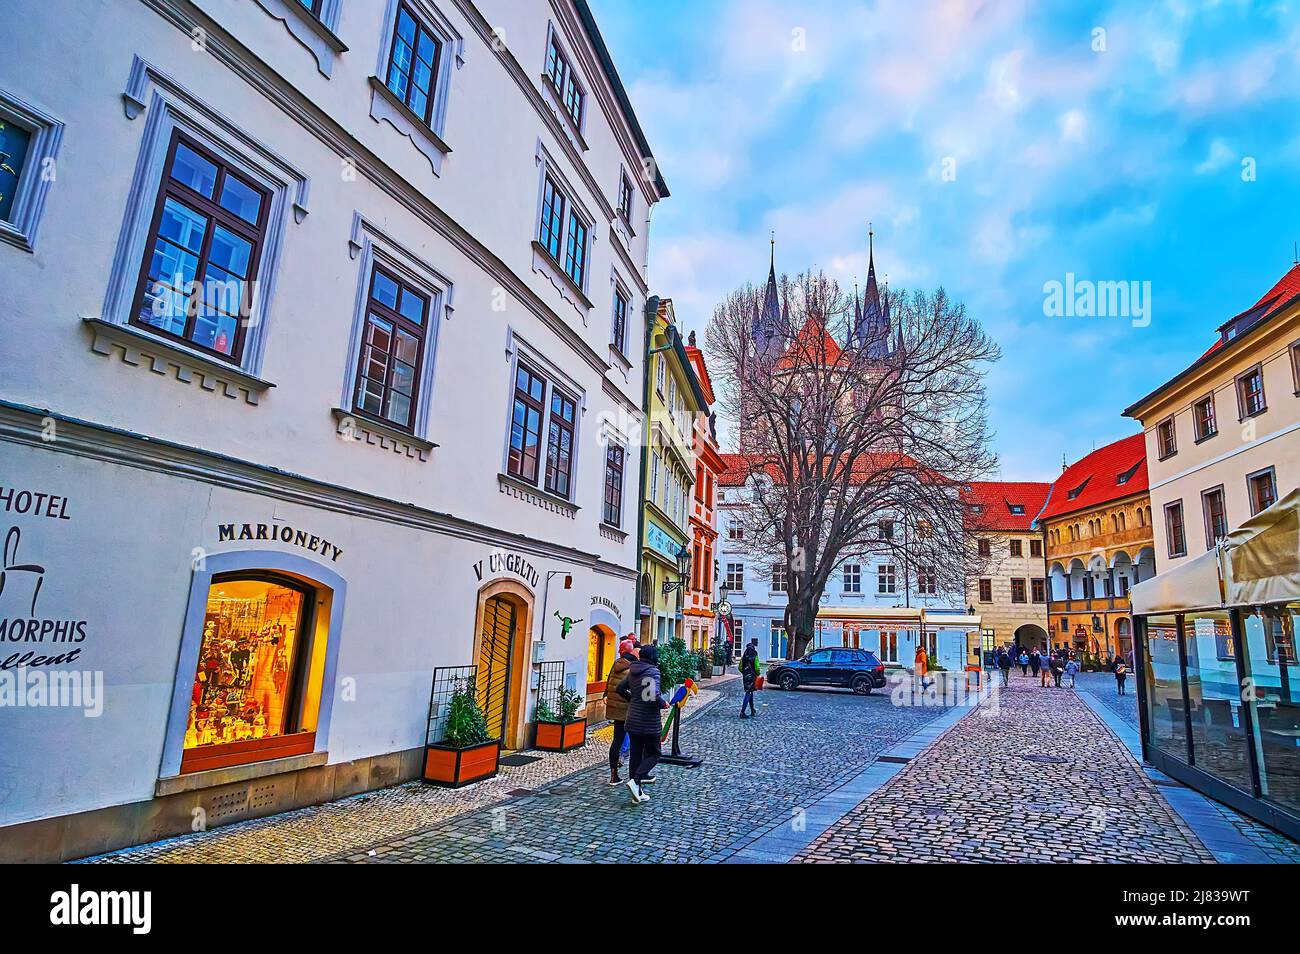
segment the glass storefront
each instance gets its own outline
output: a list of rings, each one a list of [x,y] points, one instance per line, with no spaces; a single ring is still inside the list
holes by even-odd
[[[1265,608],[1242,615],[1245,640],[1246,696],[1252,700],[1262,798],[1288,811],[1300,814],[1300,701],[1296,698],[1300,684],[1300,669],[1297,665],[1295,634],[1296,619],[1300,612],[1300,602]]]
[[[1175,775],[1190,770],[1193,785],[1200,772],[1226,787],[1215,792],[1216,796],[1281,826],[1300,825],[1300,667],[1297,661],[1295,635],[1300,602],[1237,610],[1217,609],[1143,617],[1140,632],[1148,752],[1177,761],[1155,763]],[[1279,821],[1279,811],[1292,821]]]
[[[1148,743],[1165,754],[1181,760],[1187,760],[1186,725],[1176,618],[1171,616],[1151,616],[1146,622],[1147,640],[1144,673],[1148,713]]]
[[[289,735],[300,731],[305,661],[311,650],[308,628],[310,592],[284,579],[244,577],[214,580],[209,590],[184,746],[187,754],[222,746],[237,746],[240,751],[255,751],[258,746],[245,744]]]

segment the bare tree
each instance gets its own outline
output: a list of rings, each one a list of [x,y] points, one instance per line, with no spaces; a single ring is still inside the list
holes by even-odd
[[[966,528],[972,517],[962,486],[990,475],[997,461],[990,448],[983,374],[1001,353],[979,324],[942,290],[892,294],[870,322],[864,322],[856,293],[851,298],[821,272],[780,280],[781,308],[773,307],[773,285],[763,292],[750,285],[736,291],[717,307],[705,337],[721,409],[739,425],[741,451],[749,469],[750,506],[740,509],[744,546],[757,558],[785,568],[788,603],[785,620],[791,659],[802,655],[812,641],[819,604],[830,576],[846,559],[890,554],[903,569],[903,586],[965,595],[965,583],[981,562]]]

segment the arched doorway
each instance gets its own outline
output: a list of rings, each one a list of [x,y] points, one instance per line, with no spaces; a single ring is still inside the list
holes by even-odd
[[[1116,643],[1119,654],[1127,660],[1132,658],[1133,646],[1131,621],[1126,617],[1120,617],[1115,624]]]
[[[1050,649],[1048,635],[1042,627],[1035,624],[1025,624],[1015,629],[1014,638],[1016,644],[1027,649],[1037,648],[1041,650]]]
[[[485,717],[490,737],[501,739],[506,748],[520,748],[525,742],[527,679],[527,663],[531,630],[532,596],[522,586],[511,581],[499,581],[483,588],[479,594],[474,661],[476,666],[476,699]]]

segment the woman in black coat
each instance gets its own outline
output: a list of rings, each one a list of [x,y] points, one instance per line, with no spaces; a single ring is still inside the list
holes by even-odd
[[[655,644],[641,648],[639,659],[632,663],[626,675],[617,688],[617,692],[629,701],[625,727],[630,740],[629,777],[627,784],[634,805],[650,800],[643,787],[658,780],[652,773],[661,755],[660,741],[662,728],[661,711],[669,706],[661,697],[661,675],[658,665],[658,653]]]

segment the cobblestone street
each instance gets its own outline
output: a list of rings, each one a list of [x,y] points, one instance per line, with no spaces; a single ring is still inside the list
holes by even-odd
[[[603,758],[610,730],[598,730],[584,748],[504,771],[497,779],[455,791],[414,783],[316,807],[115,853],[95,860],[185,862],[306,861],[363,862],[704,862],[745,861],[854,862],[870,861],[1213,862],[1215,856],[1084,697],[1137,725],[1135,696],[1117,697],[1109,675],[1085,675],[1077,693],[1040,688],[1036,680],[1013,677],[1012,686],[978,711],[893,705],[887,691],[863,698],[839,691],[762,692],[756,720],[737,719],[739,686],[734,676],[701,693],[683,730],[683,748],[706,759],[700,769],[662,766],[649,803],[633,807],[623,786],[609,788]],[[1275,862],[1300,860],[1300,846],[1219,805],[1212,810]]]

